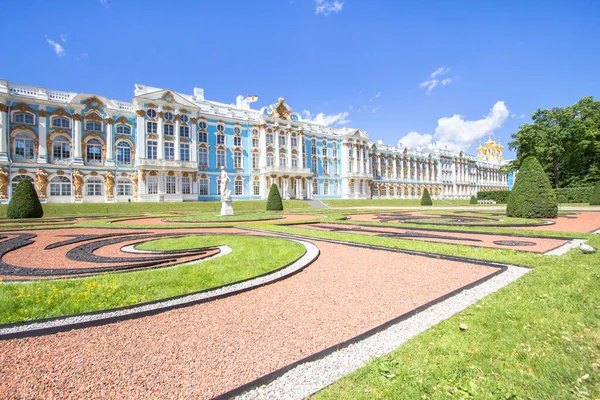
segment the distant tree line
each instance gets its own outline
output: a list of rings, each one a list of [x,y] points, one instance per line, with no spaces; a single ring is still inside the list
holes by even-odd
[[[512,135],[513,140],[509,144],[510,150],[516,150],[517,158],[507,168],[518,169],[525,158],[529,156],[535,156],[540,163],[555,188],[562,187],[589,186],[600,181],[600,101],[596,101],[591,97],[584,97],[575,104],[567,107],[556,107],[549,110],[538,109],[532,116],[533,123],[521,125],[518,132]]]

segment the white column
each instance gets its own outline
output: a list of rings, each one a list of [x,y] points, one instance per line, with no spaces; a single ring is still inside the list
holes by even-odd
[[[105,121],[106,123],[106,156],[105,165],[110,166],[114,165],[114,150],[113,152],[114,146],[114,134],[113,136],[114,121],[112,117],[108,116]]]
[[[145,110],[136,110],[136,149],[137,147],[136,156],[137,158],[141,158],[143,159],[147,157],[146,152],[146,128],[144,116],[145,116]]]
[[[46,163],[47,161],[47,113],[45,110],[45,106],[41,105],[39,112],[39,137],[37,163]]]
[[[298,149],[297,155],[298,153],[298,167],[301,168],[303,167],[303,163],[304,139],[304,135],[302,131],[300,131],[297,136],[297,140],[298,146],[297,151]],[[299,180],[296,185],[299,186],[300,182]],[[336,147],[337,146],[337,142],[335,142]]]
[[[164,160],[164,126],[163,122],[164,112],[160,111],[156,114],[158,115],[157,122],[157,134],[158,138],[157,159],[160,160]]]
[[[191,127],[191,146],[190,153],[191,151],[190,158],[191,162],[196,163],[197,163],[197,120],[196,118],[192,118],[190,119]],[[249,189],[252,191],[252,187]],[[252,180],[250,183],[251,183],[252,186]]]
[[[287,155],[286,159],[287,167],[291,167],[292,165],[292,155],[291,136],[291,132],[286,132],[285,136],[286,138],[286,145]]]
[[[274,165],[276,166],[280,166],[279,159],[280,154],[279,139],[279,134],[280,133],[276,132],[274,134],[274,142],[275,154]]]
[[[394,180],[396,180],[398,179],[397,168],[397,160],[395,156],[392,158],[393,162],[393,176]]]
[[[259,130],[259,142],[260,150],[259,163],[259,167],[262,168],[266,167],[266,155],[267,151],[265,125],[260,125]]]
[[[74,125],[72,145],[73,149],[73,164],[78,165],[83,165],[81,142],[82,138],[81,123],[82,118],[83,118],[81,114],[76,114],[73,116],[74,120]]]
[[[365,174],[364,161],[364,146],[362,143],[359,147],[359,173]]]
[[[174,153],[174,159],[175,161],[179,161],[181,160],[180,153],[180,115],[178,114],[176,115],[175,116],[175,120],[174,131],[175,141],[174,148],[175,146]]]
[[[355,144],[353,145],[355,150],[354,153],[354,165],[353,170],[355,173],[359,173],[358,164],[358,144]]]
[[[0,161],[8,161],[7,147],[8,139],[8,134],[7,130],[8,124],[8,117],[7,115],[8,107],[6,104],[0,103]]]
[[[407,179],[411,179],[411,160],[412,159],[408,158],[406,160],[406,171]]]
[[[404,178],[404,157],[401,156],[399,162],[400,160],[400,177],[403,182]]]

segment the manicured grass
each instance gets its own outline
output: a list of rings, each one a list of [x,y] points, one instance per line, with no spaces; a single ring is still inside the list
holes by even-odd
[[[281,219],[283,218],[280,213],[270,212],[242,212],[242,213],[230,216],[220,216],[220,214],[214,213],[193,214],[179,217],[172,217],[166,218],[167,221],[172,222],[239,222],[248,221],[271,220]]]
[[[420,199],[345,199],[343,200],[323,200],[321,201],[331,207],[362,207],[369,206],[384,207],[421,206]],[[444,202],[437,200],[433,200],[433,207],[440,206],[469,205],[469,200],[447,200]],[[427,207],[423,208],[427,210]]]
[[[221,201],[199,201],[197,202],[177,202],[171,203],[167,202],[155,203],[146,202],[134,203],[96,203],[66,204],[51,203],[43,205],[45,216],[78,216],[111,215],[125,214],[130,215],[144,213],[166,213],[176,211],[209,211],[218,212],[221,208]],[[233,201],[233,207],[235,211],[264,211],[266,208],[266,200],[243,200],[243,201]],[[309,207],[307,203],[301,200],[284,200],[284,209],[299,208]],[[7,205],[0,205],[0,215],[6,215]]]
[[[302,245],[276,238],[226,235],[194,236],[183,238],[162,239],[142,244],[138,247],[150,250],[178,250],[210,246],[229,245],[233,251],[228,255],[192,265],[117,274],[104,274],[93,277],[68,280],[41,281],[30,283],[0,283],[0,323],[10,323],[114,308],[166,298],[219,286],[259,275],[281,267],[300,257],[306,251]]]

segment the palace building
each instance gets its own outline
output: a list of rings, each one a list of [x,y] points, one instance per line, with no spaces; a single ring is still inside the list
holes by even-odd
[[[366,132],[358,129],[328,127],[304,120],[281,98],[272,105],[258,110],[249,107],[254,98],[238,96],[234,105],[205,100],[203,89],[195,88],[192,95],[136,84],[132,102],[117,101],[93,94],[79,94],[17,84],[0,80],[0,202],[7,202],[19,181],[26,179],[34,183],[42,202],[202,201],[220,199],[219,171],[224,166],[232,181],[232,199],[266,199],[271,184],[276,183],[284,199],[419,198],[426,187],[434,198],[456,199],[467,198],[481,190],[507,190],[507,177],[499,172],[503,158],[503,146],[491,139],[478,149],[477,156],[435,148],[423,151],[373,143]]]

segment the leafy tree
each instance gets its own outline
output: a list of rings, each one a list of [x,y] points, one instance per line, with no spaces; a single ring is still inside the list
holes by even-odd
[[[478,204],[478,201],[476,197],[475,196],[471,196],[470,203],[471,204]]]
[[[530,156],[523,160],[518,176],[513,189],[510,193],[507,205],[507,216],[511,217],[528,218],[556,218],[558,213],[558,207],[555,193],[551,186],[550,182],[541,165],[534,156]]]
[[[7,218],[13,219],[32,218],[41,218],[43,215],[43,209],[36,192],[31,182],[25,179],[21,180],[12,194],[7,210]]]
[[[600,183],[597,183],[594,188],[594,190],[591,195],[589,204],[592,205],[600,205]]]
[[[277,185],[273,183],[270,189],[268,197],[267,202],[266,210],[271,211],[279,211],[283,210],[283,205],[279,191]]]
[[[430,196],[429,192],[427,188],[425,188],[422,194],[421,202],[421,206],[431,206],[432,204],[432,200]]]

